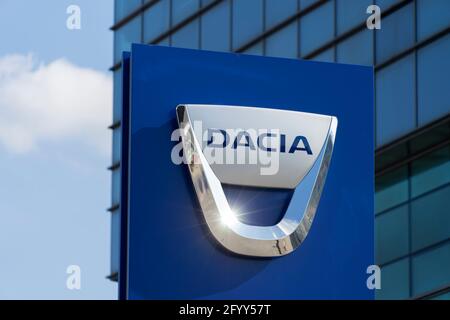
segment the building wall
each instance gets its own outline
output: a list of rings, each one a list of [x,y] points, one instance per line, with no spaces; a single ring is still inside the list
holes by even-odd
[[[121,52],[130,49],[130,44],[135,42],[188,48],[262,55],[374,66],[376,91],[375,114],[376,127],[377,165],[375,218],[376,222],[376,261],[382,268],[382,289],[377,292],[377,298],[409,298],[431,293],[428,297],[450,298],[448,291],[450,283],[450,190],[450,137],[449,132],[450,94],[448,78],[450,71],[450,1],[445,0],[153,0],[115,0],[114,49],[114,93],[112,171],[112,274],[118,270],[118,248],[120,177],[120,64]],[[381,30],[371,31],[366,28],[367,7],[372,4],[378,4],[382,10]],[[413,146],[421,145],[420,150]]]

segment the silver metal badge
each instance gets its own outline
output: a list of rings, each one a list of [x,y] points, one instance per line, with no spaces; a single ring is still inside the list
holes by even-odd
[[[189,169],[197,196],[208,227],[217,241],[230,251],[242,255],[262,257],[273,257],[285,255],[293,251],[304,241],[312,224],[319,202],[332,154],[337,127],[337,117],[284,110],[237,106],[207,105],[185,104],[177,106],[177,116],[182,139],[184,157]],[[281,188],[294,190],[291,201],[281,221],[272,226],[256,226],[242,223],[227,201],[222,185],[223,183],[235,185],[269,188]],[[197,123],[201,129],[196,128]]]

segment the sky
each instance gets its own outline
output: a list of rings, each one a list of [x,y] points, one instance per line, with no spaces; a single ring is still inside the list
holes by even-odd
[[[0,0],[0,245],[0,299],[117,299],[117,285],[105,278],[109,273],[110,245],[110,214],[106,210],[110,205],[110,173],[106,170],[111,160],[111,134],[107,128],[112,122],[112,76],[108,70],[112,63],[113,34],[109,29],[113,22],[113,0],[38,0]],[[69,16],[66,11],[70,5],[78,5],[81,11],[81,29],[69,30],[65,24]],[[80,267],[80,289],[68,290],[66,283],[69,276],[66,271],[71,264]]]

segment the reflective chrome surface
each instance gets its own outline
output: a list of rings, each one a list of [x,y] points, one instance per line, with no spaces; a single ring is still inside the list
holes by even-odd
[[[305,239],[310,229],[317,209],[329,166],[333,149],[337,127],[337,118],[332,116],[325,141],[318,156],[312,167],[296,187],[293,196],[284,216],[279,223],[273,226],[254,226],[245,224],[239,221],[236,214],[232,211],[224,193],[221,182],[214,173],[202,152],[201,143],[197,138],[194,132],[188,110],[189,105],[179,105],[176,110],[181,133],[185,159],[188,165],[196,193],[206,221],[212,234],[225,248],[237,254],[260,257],[273,257],[285,255],[295,250]]]

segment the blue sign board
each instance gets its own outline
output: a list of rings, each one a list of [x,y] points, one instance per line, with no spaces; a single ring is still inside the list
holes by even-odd
[[[121,268],[119,275],[120,297],[126,299],[373,299],[374,291],[367,288],[367,266],[374,264],[373,174],[374,170],[373,103],[373,69],[367,67],[153,46],[133,45],[130,53],[123,56],[123,111]],[[173,161],[182,137],[173,133],[179,128],[188,129],[186,119],[202,118],[202,111],[212,127],[206,146],[221,146],[213,141],[213,134],[220,133],[224,148],[242,145],[250,149],[274,150],[261,141],[272,134],[260,134],[252,140],[240,132],[236,142],[216,125],[224,120],[244,124],[256,122],[260,114],[264,123],[277,122],[279,147],[290,166],[306,166],[308,157],[326,156],[326,147],[315,148],[318,137],[313,128],[338,126],[333,133],[333,149],[320,199],[312,206],[316,215],[300,240],[286,237],[285,249],[265,244],[226,240],[213,229],[208,218],[203,191],[195,182],[196,170],[186,164]],[[289,208],[289,203],[306,192],[283,187],[296,184],[315,169],[304,169],[303,175],[292,169],[282,171],[276,181],[271,178],[254,178],[247,176],[248,170],[228,172],[213,168],[224,182],[222,192],[231,203],[237,203],[247,215],[240,218],[245,224],[240,240],[246,237],[246,228],[276,225]],[[307,117],[300,121],[296,133],[297,116]],[[245,186],[235,185],[233,181],[241,181]]]

